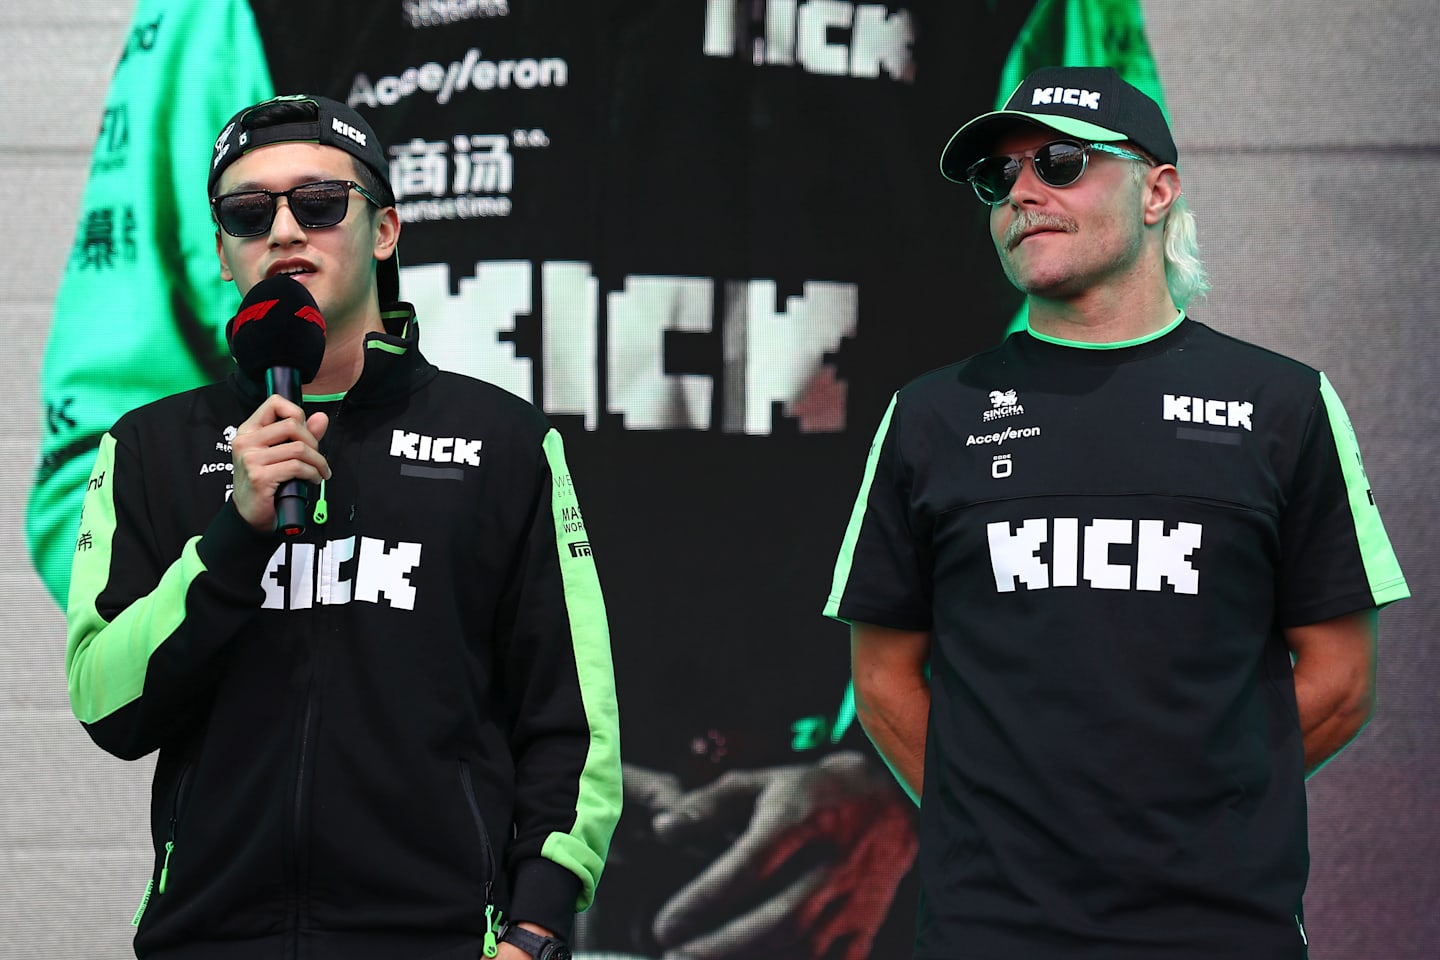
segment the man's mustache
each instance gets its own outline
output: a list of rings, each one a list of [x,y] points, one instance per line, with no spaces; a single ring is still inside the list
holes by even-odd
[[[1049,213],[1022,210],[1007,228],[1004,237],[1004,246],[1007,251],[1015,248],[1026,234],[1040,230],[1054,230],[1069,233],[1077,232],[1078,226],[1073,220]]]

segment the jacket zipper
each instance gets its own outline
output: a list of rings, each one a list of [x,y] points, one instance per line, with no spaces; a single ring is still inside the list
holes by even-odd
[[[292,822],[292,841],[294,848],[291,903],[291,934],[294,951],[290,955],[298,956],[303,910],[302,905],[308,872],[308,863],[305,855],[306,845],[303,835],[303,816],[305,801],[305,787],[309,757],[310,738],[314,713],[313,689],[314,667],[313,662],[311,676],[307,684],[304,715],[300,732],[299,754],[293,799]]]
[[[329,514],[326,480],[322,478],[319,483],[319,489],[318,496],[313,508],[311,519],[316,526],[323,526],[328,522]],[[330,423],[327,429],[327,437],[331,436],[331,431],[338,427],[340,418],[345,406],[343,398],[330,419]]]
[[[493,901],[493,881],[496,871],[493,849],[475,795],[470,765],[464,758],[458,760],[461,785],[474,822],[484,855],[485,880],[484,885],[484,896],[486,919],[486,931],[484,939],[483,955],[487,958],[494,958],[498,952],[498,933],[502,918]]]
[[[311,740],[315,719],[316,678],[319,674],[325,632],[322,625],[318,625],[314,635],[309,673],[306,683],[303,720],[299,733],[299,751],[292,806],[292,838],[294,857],[292,872],[291,917],[292,956],[300,956],[300,942],[308,885],[308,847],[304,826],[308,766],[311,761]],[[323,525],[329,518],[323,484],[312,521]],[[332,416],[326,437],[338,443],[340,434],[336,429],[343,407],[343,401]]]

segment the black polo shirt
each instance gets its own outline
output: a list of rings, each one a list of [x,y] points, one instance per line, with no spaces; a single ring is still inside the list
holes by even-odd
[[[1295,960],[1306,953],[1300,905],[1308,868],[1302,743],[1284,629],[1397,600],[1409,594],[1372,500],[1347,416],[1322,373],[1184,318],[1151,338],[1097,349],[1018,332],[992,351],[930,373],[897,393],[874,442],[825,613],[841,619],[932,632],[930,725],[921,818],[921,910],[915,957],[924,959]]]

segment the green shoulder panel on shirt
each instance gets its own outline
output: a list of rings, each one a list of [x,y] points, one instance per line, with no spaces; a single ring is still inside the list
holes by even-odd
[[[1342,402],[1325,374],[1320,373],[1320,391],[1341,466],[1362,560],[1375,605],[1379,606],[1409,597],[1409,590],[1373,499],[1370,484],[1363,465],[1355,432]]]
[[[589,747],[580,778],[575,823],[569,834],[551,833],[542,847],[542,856],[565,867],[581,879],[582,887],[576,910],[584,910],[592,901],[622,802],[617,707],[607,619],[602,592],[559,433],[551,428],[542,443],[552,478],[551,504],[558,556],[582,701],[590,733]]]
[[[837,560],[830,594],[823,612],[825,616],[839,619],[839,609],[852,567],[855,547],[864,521],[868,499],[881,449],[887,436],[898,399],[897,394],[892,397],[879,426],[869,451],[862,482]]]

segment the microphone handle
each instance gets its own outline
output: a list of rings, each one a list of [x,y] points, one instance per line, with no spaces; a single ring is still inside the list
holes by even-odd
[[[275,496],[276,520],[276,531],[287,537],[295,537],[304,533],[306,526],[305,516],[308,503],[308,486],[304,481],[295,478],[286,481],[278,487]],[[266,383],[268,391],[303,407],[300,370],[290,366],[275,366],[266,370]]]

